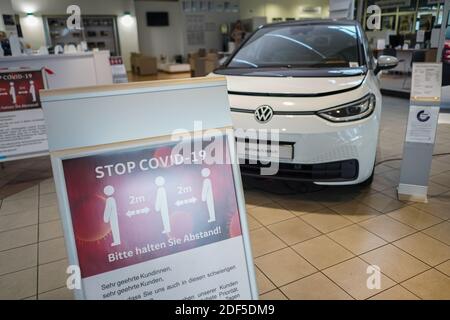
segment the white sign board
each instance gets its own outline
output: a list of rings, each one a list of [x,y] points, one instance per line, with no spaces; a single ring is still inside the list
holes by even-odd
[[[144,83],[132,83],[106,87],[44,92],[43,101],[44,111],[49,130],[49,142],[56,185],[70,263],[80,266],[82,287],[75,296],[82,299],[256,299],[257,293],[238,164],[224,78],[206,78]],[[202,120],[203,128],[192,135],[194,120]],[[75,115],[86,119],[82,128],[73,124]],[[91,121],[106,115],[107,121]]]
[[[439,107],[421,106],[414,106],[414,105],[410,107],[407,130],[406,137],[406,142],[429,143],[434,143],[437,126],[438,122],[439,112]]]
[[[439,102],[441,94],[442,68],[442,63],[414,63],[413,66],[412,80],[411,93],[411,101],[424,101]]]

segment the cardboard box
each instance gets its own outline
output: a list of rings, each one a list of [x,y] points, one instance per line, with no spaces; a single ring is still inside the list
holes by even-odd
[[[132,71],[134,74],[143,75],[155,75],[158,73],[157,64],[157,59],[154,57],[146,56],[139,53],[131,53],[130,62],[131,60]]]

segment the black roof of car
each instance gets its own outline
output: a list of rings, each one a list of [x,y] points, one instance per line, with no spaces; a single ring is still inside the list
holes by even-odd
[[[303,20],[288,21],[275,23],[271,23],[260,26],[259,28],[265,28],[278,27],[289,26],[314,25],[339,25],[346,26],[351,25],[355,26],[359,25],[359,22],[354,20],[340,19],[341,20],[331,19],[301,19]]]

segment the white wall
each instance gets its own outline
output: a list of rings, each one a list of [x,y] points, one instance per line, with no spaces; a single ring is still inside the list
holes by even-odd
[[[136,1],[135,4],[139,43],[141,52],[146,55],[154,56],[159,58],[160,55],[165,55],[170,59],[175,55],[184,53],[183,44],[184,22],[180,4],[178,2],[158,1]],[[148,27],[146,21],[146,11],[166,11],[169,15],[169,26],[160,26]]]
[[[222,40],[220,32],[220,24],[234,22],[240,18],[239,12],[227,12],[183,12],[181,2],[163,1],[135,1],[140,49],[143,54],[154,56],[159,58],[161,54],[167,56],[171,61],[175,55],[180,54],[186,56],[189,52],[194,52],[201,48],[222,50]],[[186,21],[187,15],[203,15],[205,25],[209,26],[205,31],[205,40],[204,44],[198,45],[189,45],[187,39]],[[148,27],[146,24],[146,11],[167,11],[169,14],[169,26],[163,27]]]
[[[272,22],[272,18],[296,18],[294,19],[303,18],[328,18],[329,0],[240,0],[240,14],[242,19],[246,19],[255,16],[266,16],[268,22]],[[311,7],[321,7],[322,9],[320,14],[310,13],[302,11],[305,8],[309,8]]]
[[[121,17],[125,11],[129,11],[135,20],[134,0],[12,0],[12,6],[15,12],[21,15],[21,24],[25,41],[31,44],[34,50],[45,44],[45,34],[43,26],[42,15],[66,15],[66,10],[69,5],[76,4],[80,6],[81,10],[81,14],[100,15],[115,15],[119,17],[118,24],[119,41],[122,55],[125,61],[127,68],[129,68],[129,53],[139,51],[136,22],[129,26],[125,26],[121,21]],[[33,12],[38,21],[36,25],[29,24],[25,16],[27,12]],[[2,2],[7,0],[1,0]]]
[[[5,29],[5,25],[4,27],[2,15],[5,14],[12,14],[14,13],[14,9],[13,11],[11,0],[1,0],[0,3],[0,31],[4,31]]]

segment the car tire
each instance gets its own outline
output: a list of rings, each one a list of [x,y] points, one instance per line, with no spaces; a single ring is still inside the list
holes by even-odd
[[[375,169],[375,165],[374,165],[371,175],[364,181],[359,183],[358,186],[364,187],[369,186],[372,184],[374,177]]]

